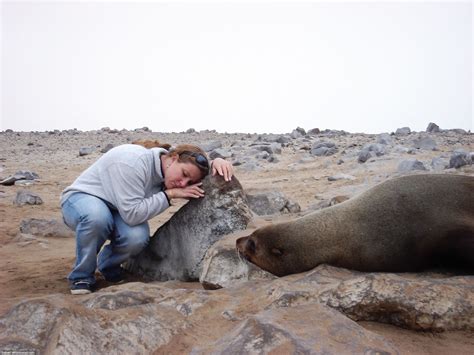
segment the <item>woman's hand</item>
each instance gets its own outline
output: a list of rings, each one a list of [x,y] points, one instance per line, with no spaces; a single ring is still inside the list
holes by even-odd
[[[224,178],[225,181],[230,181],[232,177],[233,173],[233,167],[231,163],[221,158],[217,158],[213,160],[211,164],[212,168],[212,174],[214,177],[217,173]]]
[[[199,187],[203,184],[200,182],[195,184],[187,186],[183,188],[173,188],[165,190],[165,192],[170,200],[174,198],[182,198],[186,199],[193,198],[199,198],[204,196],[204,190]]]

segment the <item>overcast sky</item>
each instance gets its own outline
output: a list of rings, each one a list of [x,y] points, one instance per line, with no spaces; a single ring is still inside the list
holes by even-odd
[[[405,126],[417,131],[425,130],[429,122],[435,122],[442,128],[461,128],[473,131],[472,36],[472,6],[471,2],[302,2],[202,2],[115,2],[111,1],[79,2],[3,1],[1,5],[1,113],[0,130],[39,131],[76,128],[82,130],[99,129],[103,127],[132,129],[147,126],[154,131],[177,132],[189,129],[215,129],[220,132],[291,132],[295,127],[342,129],[347,131],[372,133],[389,132]]]

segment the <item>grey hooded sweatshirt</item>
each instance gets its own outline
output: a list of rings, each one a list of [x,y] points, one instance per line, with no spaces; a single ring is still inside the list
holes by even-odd
[[[164,191],[164,178],[162,173],[160,156],[168,151],[161,148],[154,148],[148,149],[138,145],[126,144],[111,149],[88,168],[68,187],[61,193],[61,204],[70,196],[77,192],[86,193],[97,197],[105,201],[113,208],[117,210],[125,222],[131,226],[140,224],[159,214],[171,205]]]

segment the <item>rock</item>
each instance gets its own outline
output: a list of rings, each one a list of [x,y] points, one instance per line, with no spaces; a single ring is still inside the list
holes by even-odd
[[[18,304],[0,322],[2,349],[27,349],[31,352],[38,353],[73,354],[90,353],[150,353],[170,340],[173,334],[173,329],[179,329],[184,326],[185,317],[175,310],[168,307],[151,306],[152,311],[149,310],[151,302],[141,307],[123,304],[112,312],[109,310],[86,306],[90,300],[107,296],[111,299],[132,298],[129,291],[124,290],[118,292],[114,295],[95,294],[86,300],[86,305],[72,305],[57,296]],[[113,313],[117,315],[104,323],[104,319]],[[126,313],[131,311],[136,315],[130,318]]]
[[[191,353],[216,354],[352,354],[397,354],[398,350],[389,342],[382,337],[362,328],[356,323],[351,321],[340,314],[319,304],[307,305],[263,311],[251,316],[235,325],[233,329],[219,339],[205,347],[194,347]]]
[[[444,275],[413,274],[363,273],[324,265],[310,271],[281,278],[261,279],[237,283],[216,291],[208,291],[185,286],[178,282],[154,283],[133,282],[105,288],[88,295],[73,297],[61,293],[24,300],[11,308],[0,317],[0,343],[2,349],[26,349],[40,353],[64,354],[91,353],[202,353],[359,353],[363,354],[400,353],[385,337],[361,327],[356,321],[378,321],[410,329],[427,331],[474,330],[474,279],[469,276],[448,277]],[[411,335],[408,331],[396,335]]]
[[[260,151],[264,151],[270,154],[280,154],[282,153],[281,144],[277,143],[270,143],[272,144],[267,144],[261,145],[263,144],[256,145],[252,145],[254,148]]]
[[[329,156],[334,154],[337,152],[337,148],[335,143],[333,142],[316,142],[311,149],[310,153],[313,155],[320,156]]]
[[[201,148],[206,152],[210,152],[216,149],[221,148],[222,148],[222,143],[219,141],[213,141],[211,142],[207,142],[200,145]]]
[[[141,128],[135,128],[134,131],[137,132],[151,132],[151,130],[147,127],[145,126]]]
[[[255,156],[258,159],[262,159],[267,160],[270,156],[270,154],[268,152],[264,151],[260,152]]]
[[[16,180],[14,183],[15,186],[30,186],[34,184],[35,182],[35,180]]]
[[[223,159],[230,158],[232,157],[232,153],[228,150],[227,149],[217,148],[209,153],[209,157],[212,161],[213,160],[217,158],[221,158]]]
[[[13,175],[6,178],[1,181],[0,182],[1,185],[9,186],[14,185],[16,181],[23,180],[34,180],[39,179],[39,175],[34,172],[29,171],[25,170],[20,170]]]
[[[273,163],[278,163],[279,161],[279,159],[274,155],[270,155],[267,159],[268,162]]]
[[[414,152],[413,148],[408,148],[401,145],[396,145],[393,150],[395,151],[393,152],[407,154],[412,154]]]
[[[449,168],[456,168],[456,169],[466,165],[472,164],[472,160],[471,155],[466,152],[462,150],[458,150],[453,152],[450,158],[449,164]]]
[[[441,279],[410,279],[397,275],[366,274],[340,283],[336,289],[323,293],[319,298],[328,305],[342,312],[356,321],[374,321],[387,323],[415,330],[432,330],[436,331],[474,329],[474,285],[470,282],[463,282],[463,278]]]
[[[449,129],[448,131],[461,135],[465,135],[469,133],[466,130],[462,129]]]
[[[293,140],[294,139],[300,138],[304,136],[306,134],[305,131],[299,128],[296,129],[291,132],[290,136]]]
[[[194,133],[197,131],[193,128],[190,128],[186,130],[186,133],[191,134],[189,133]]]
[[[374,152],[370,155],[380,156],[385,155],[386,151],[385,150],[385,146],[382,144],[378,144],[370,143],[372,144],[367,144],[363,146],[362,151]],[[361,154],[358,155],[361,156]]]
[[[344,180],[348,180],[352,181],[356,179],[354,176],[346,174],[341,174],[343,173],[334,175],[328,177],[328,181],[335,181]]]
[[[365,144],[360,151],[357,156],[357,161],[360,163],[365,163],[365,162],[373,157],[378,156],[385,154],[385,146],[382,144],[376,143],[378,144],[370,143],[369,144]],[[347,148],[353,148],[351,147],[355,145],[351,145]]]
[[[441,171],[449,167],[449,161],[446,159],[440,157],[436,157],[432,159],[431,166],[435,171]]]
[[[314,129],[310,129],[308,132],[309,135],[317,135],[321,133],[319,128],[312,128]]]
[[[323,200],[315,204],[310,205],[308,209],[307,213],[311,213],[312,211],[319,210],[325,208],[330,207],[343,202],[349,199],[350,197],[343,195],[340,195],[333,197],[330,199]]]
[[[418,159],[407,159],[409,160],[404,160],[399,163],[397,170],[400,173],[406,173],[411,171],[420,170],[427,170],[423,163],[422,162],[417,160]]]
[[[364,163],[376,154],[368,150],[361,150],[359,154],[358,155],[358,162],[363,163]]]
[[[105,154],[106,153],[113,148],[114,148],[114,145],[109,143],[110,144],[108,144],[103,148],[102,148],[100,152]]]
[[[43,201],[39,195],[33,192],[25,190],[22,190],[18,191],[14,200],[13,203],[19,206],[22,206],[26,204],[33,205],[39,205],[43,204]]]
[[[206,192],[205,197],[191,200],[172,216],[170,220],[156,231],[148,246],[134,259],[128,262],[127,269],[134,273],[142,276],[146,279],[163,281],[175,279],[185,281],[194,281],[198,280],[202,270],[202,261],[208,248],[222,237],[235,231],[245,229],[252,216],[249,208],[246,203],[245,195],[239,182],[234,176],[230,182],[225,182],[221,176],[209,176],[204,179],[202,187]]]
[[[94,149],[93,147],[81,147],[79,151],[79,156],[83,156],[88,155],[92,153],[93,153]]]
[[[259,268],[253,264],[246,262],[240,258],[236,250],[236,239],[245,235],[241,232],[226,236],[215,243],[208,250],[203,261],[203,270],[199,279],[205,289],[215,289],[234,286],[238,283],[245,282],[251,280],[256,280],[275,279],[275,276]]]
[[[286,137],[288,136],[281,135],[279,136],[278,137],[275,142],[278,143],[282,144],[286,144],[290,142],[290,138]]]
[[[295,206],[295,204],[287,199],[282,193],[278,192],[267,192],[265,193],[251,194],[247,194],[247,200],[250,207],[257,215],[270,215],[278,213],[282,213],[296,210],[300,210],[299,205]]]
[[[241,170],[243,170],[245,172],[250,172],[258,170],[262,167],[256,163],[251,161],[248,161],[240,164]],[[238,164],[233,164],[236,165]]]
[[[379,135],[377,139],[377,143],[385,145],[388,145],[392,143],[392,138],[390,134],[387,133],[383,133]]]
[[[412,146],[417,149],[430,150],[437,150],[437,144],[435,140],[433,138],[424,136],[426,137],[419,137],[412,142]]]
[[[285,207],[288,211],[290,213],[297,213],[301,211],[301,208],[299,204],[295,202],[288,200],[288,201]]]
[[[401,127],[403,128],[398,128],[395,133],[395,135],[403,136],[408,135],[411,133],[411,129],[408,127]]]
[[[302,127],[297,127],[295,130],[300,133],[300,134],[304,136],[305,134],[306,136],[306,132],[305,129],[301,128]]]
[[[431,121],[428,125],[427,129],[426,127],[426,132],[432,133],[436,133],[440,132],[440,129],[438,125],[432,122]]]
[[[48,237],[67,238],[75,238],[75,233],[66,226],[63,221],[59,221],[55,219],[47,220],[43,219],[29,218],[21,221],[19,229],[21,233],[33,235],[39,237],[43,237],[50,238]]]

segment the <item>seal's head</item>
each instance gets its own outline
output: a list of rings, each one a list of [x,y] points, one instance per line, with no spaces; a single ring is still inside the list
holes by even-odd
[[[254,231],[251,235],[237,239],[236,246],[239,255],[264,270],[281,277],[289,274],[298,273],[306,270],[298,256],[299,252],[293,248],[292,244],[288,239],[288,235],[273,226],[267,226]]]

